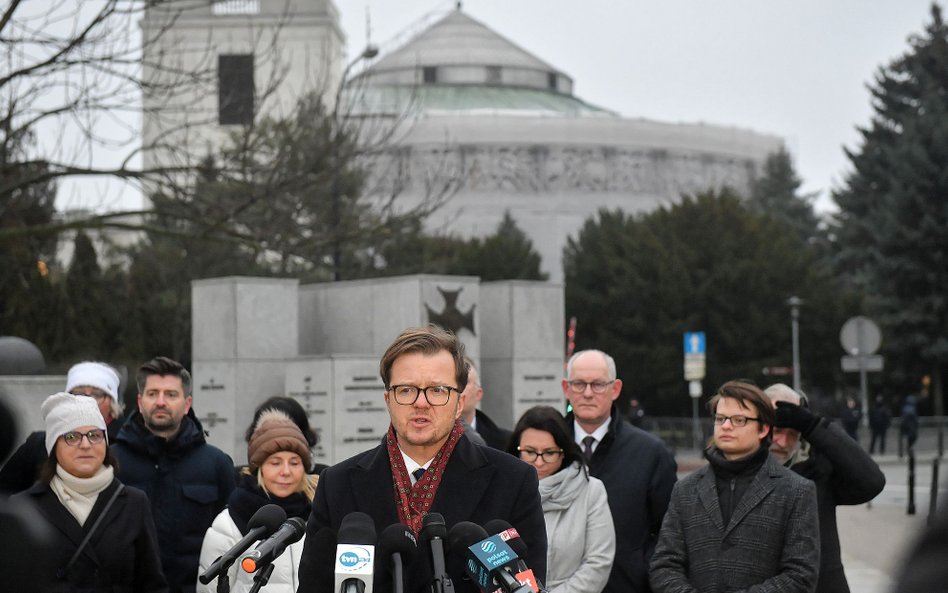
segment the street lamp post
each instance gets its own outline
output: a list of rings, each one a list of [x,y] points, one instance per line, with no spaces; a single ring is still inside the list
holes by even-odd
[[[333,281],[341,281],[342,269],[342,238],[340,234],[341,218],[341,170],[340,145],[342,141],[342,123],[339,118],[339,113],[342,91],[346,84],[351,69],[360,61],[371,59],[378,55],[379,50],[376,45],[368,44],[360,54],[347,64],[342,73],[336,92],[331,116],[333,153],[333,176],[331,190],[331,219],[333,228],[332,251]]]
[[[786,303],[791,309],[792,352],[793,382],[793,389],[799,393],[801,390],[800,356],[799,353],[799,307],[803,304],[803,300],[796,296],[791,296]]]

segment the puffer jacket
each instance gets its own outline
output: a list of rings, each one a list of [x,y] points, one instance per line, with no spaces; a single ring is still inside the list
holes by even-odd
[[[172,593],[190,593],[194,591],[200,552],[206,530],[224,507],[235,486],[234,464],[229,456],[206,442],[203,429],[192,408],[184,419],[179,433],[170,441],[152,434],[144,425],[142,417],[137,411],[131,415],[117,436],[112,449],[118,460],[118,477],[124,483],[144,491],[151,502],[163,569]]]
[[[616,540],[613,522],[604,485],[595,477],[587,477],[586,472],[578,461],[570,466],[541,480],[539,487],[549,545],[547,552],[547,589],[552,593],[600,593],[608,581],[614,560]]]

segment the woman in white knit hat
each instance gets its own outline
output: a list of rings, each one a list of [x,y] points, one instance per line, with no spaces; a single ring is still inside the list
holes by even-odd
[[[105,422],[109,439],[115,438],[122,424],[121,418],[123,411],[119,396],[120,378],[115,369],[109,365],[101,362],[86,361],[73,365],[68,371],[65,391],[74,395],[86,396],[94,399]],[[39,469],[47,458],[45,446],[46,435],[42,430],[29,434],[25,441],[11,456],[0,471],[0,493],[13,494],[29,488],[37,478]]]
[[[128,592],[167,592],[168,588],[161,570],[155,530],[148,501],[143,492],[123,485],[115,476],[115,461],[109,449],[105,421],[94,399],[65,393],[58,393],[47,398],[41,406],[46,425],[45,442],[48,458],[42,468],[38,482],[14,498],[33,504],[50,525],[56,538],[52,562],[57,569],[53,591]]]
[[[248,466],[241,471],[236,488],[230,496],[227,507],[217,516],[205,535],[200,556],[199,575],[203,574],[215,560],[239,541],[247,533],[249,520],[261,507],[273,503],[283,508],[287,516],[308,519],[318,477],[307,473],[311,460],[309,444],[297,424],[283,411],[271,409],[260,414],[248,445]],[[295,593],[298,585],[298,566],[305,541],[301,540],[288,547],[273,563],[274,569],[265,588],[270,593]],[[232,593],[246,593],[252,588],[254,574],[247,574],[236,561],[227,573]],[[208,584],[197,583],[196,593],[212,593],[217,590],[217,581],[213,580]]]

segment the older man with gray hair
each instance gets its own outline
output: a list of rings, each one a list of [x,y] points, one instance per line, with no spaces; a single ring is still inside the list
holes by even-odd
[[[885,477],[875,462],[839,425],[810,411],[805,395],[784,384],[778,384],[767,387],[764,391],[777,410],[770,451],[778,460],[798,474],[814,482],[816,486],[820,531],[821,552],[819,577],[816,593],[850,593],[840,556],[840,545],[837,526],[836,506],[861,504],[871,500],[883,490],[885,483]]]
[[[602,481],[606,489],[616,533],[615,560],[604,593],[642,593],[648,591],[648,566],[676,478],[677,465],[672,454],[659,438],[628,423],[617,410],[615,403],[624,383],[617,377],[614,359],[603,351],[585,350],[574,354],[567,363],[566,376],[562,381],[563,394],[573,408],[566,418],[576,442],[583,451],[590,475]]]

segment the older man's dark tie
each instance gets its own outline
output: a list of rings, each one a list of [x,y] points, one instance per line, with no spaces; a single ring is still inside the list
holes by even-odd
[[[582,439],[583,447],[583,455],[587,464],[590,462],[593,453],[593,449],[592,447],[596,440],[593,436],[587,436]]]

